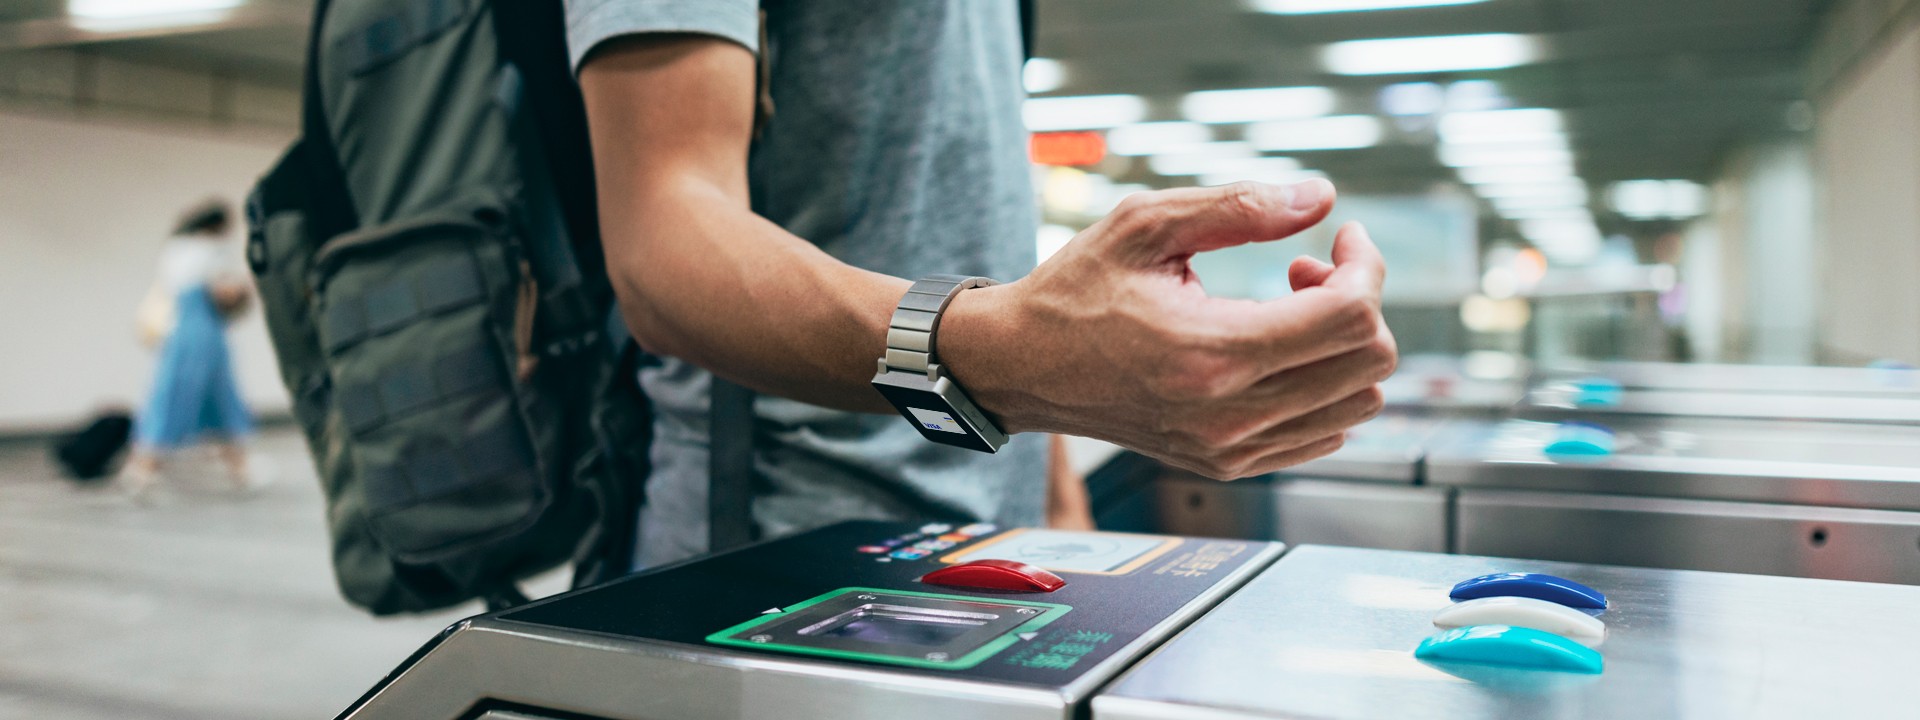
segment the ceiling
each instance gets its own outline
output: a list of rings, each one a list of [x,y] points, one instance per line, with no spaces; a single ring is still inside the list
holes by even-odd
[[[1580,173],[1596,186],[1615,180],[1641,178],[1711,180],[1720,157],[1739,139],[1788,131],[1792,106],[1804,97],[1803,62],[1816,20],[1830,0],[1499,0],[1452,7],[1288,16],[1252,12],[1237,0],[1038,0],[1037,54],[1064,62],[1069,76],[1055,95],[1123,93],[1145,95],[1157,119],[1177,119],[1178,97],[1193,90],[1308,85],[1328,86],[1339,92],[1339,112],[1378,113],[1377,93],[1386,84],[1423,80],[1487,79],[1495,81],[1514,106],[1563,109]],[[66,0],[6,0],[0,3],[0,49],[80,45],[136,61],[183,66],[209,66],[271,82],[296,83],[301,65],[309,0],[250,0],[224,22],[166,33],[89,34],[72,30],[62,20]],[[1321,69],[1315,51],[1327,43],[1353,39],[1479,33],[1526,33],[1546,40],[1544,61],[1511,69],[1426,76],[1338,76]],[[1452,175],[1433,158],[1432,133],[1417,120],[1405,123],[1380,145],[1369,149],[1291,153],[1311,167],[1327,171],[1345,187],[1374,192],[1417,191]]]
[[[1728,147],[1743,139],[1788,132],[1796,101],[1803,100],[1805,52],[1829,0],[1492,0],[1477,5],[1289,16],[1253,12],[1238,0],[1039,0],[1036,53],[1066,63],[1066,84],[1050,95],[1139,94],[1149,98],[1151,119],[1178,119],[1177,101],[1192,90],[1285,86],[1326,86],[1339,92],[1339,113],[1379,114],[1379,89],[1395,82],[1482,79],[1495,81],[1514,106],[1562,109],[1580,174],[1596,187],[1615,180],[1646,178],[1711,180]],[[1343,40],[1515,32],[1537,36],[1546,44],[1542,61],[1509,69],[1432,75],[1338,76],[1319,66],[1318,48]],[[1292,153],[1308,166],[1327,171],[1342,187],[1377,192],[1415,191],[1453,175],[1434,159],[1432,132],[1416,120],[1391,133],[1381,145],[1366,149]]]

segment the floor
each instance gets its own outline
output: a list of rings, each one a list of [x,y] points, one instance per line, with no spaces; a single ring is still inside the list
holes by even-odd
[[[212,458],[185,458],[169,471],[169,484],[144,506],[110,489],[82,488],[56,475],[38,445],[0,445],[0,720],[51,719],[261,720],[333,717],[438,630],[478,608],[396,619],[374,619],[346,604],[332,585],[319,491],[299,438],[289,431],[271,431],[255,443],[256,461],[273,483],[245,495],[225,488]],[[565,577],[555,573],[528,588],[536,596],[564,589]]]

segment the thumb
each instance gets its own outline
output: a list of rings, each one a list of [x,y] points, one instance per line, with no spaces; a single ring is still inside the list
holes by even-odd
[[[1318,260],[1309,256],[1299,256],[1289,265],[1289,275],[1290,287],[1296,292],[1302,289],[1323,284],[1334,271],[1335,266]]]
[[[1254,182],[1241,182],[1223,186],[1175,189],[1134,195],[1108,218],[1126,255],[1149,265],[1172,259],[1182,260],[1195,254],[1243,244],[1286,238],[1319,222],[1331,211],[1336,195],[1333,185],[1324,179],[1316,178],[1286,186]]]
[[[1386,272],[1384,259],[1365,228],[1359,222],[1349,222],[1338,230],[1332,250],[1333,269],[1324,282],[1328,286],[1343,286],[1369,296],[1377,302],[1380,295]]]

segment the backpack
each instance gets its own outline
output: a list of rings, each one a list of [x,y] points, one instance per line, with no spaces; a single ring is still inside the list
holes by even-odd
[[[301,137],[256,187],[248,202],[248,256],[294,415],[309,445],[324,493],[335,577],[345,599],[377,615],[433,610],[481,597],[494,609],[523,601],[516,583],[529,576],[572,561],[576,587],[626,572],[651,430],[649,408],[632,379],[636,353],[625,340],[600,249],[584,108],[567,61],[561,3],[556,0],[320,0],[315,9],[304,88]]]
[[[55,437],[51,448],[55,463],[76,481],[89,482],[105,476],[128,445],[133,424],[131,416],[121,410],[102,411],[84,427]]]

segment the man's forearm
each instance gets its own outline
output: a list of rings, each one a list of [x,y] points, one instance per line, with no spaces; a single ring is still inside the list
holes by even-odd
[[[909,281],[849,266],[752,212],[725,193],[690,183],[675,189],[648,188],[624,211],[647,219],[646,224],[609,224],[635,236],[610,238],[610,261],[624,316],[640,343],[649,350],[679,357],[756,390],[837,409],[871,412],[893,412],[869,384],[883,350],[890,314]]]

